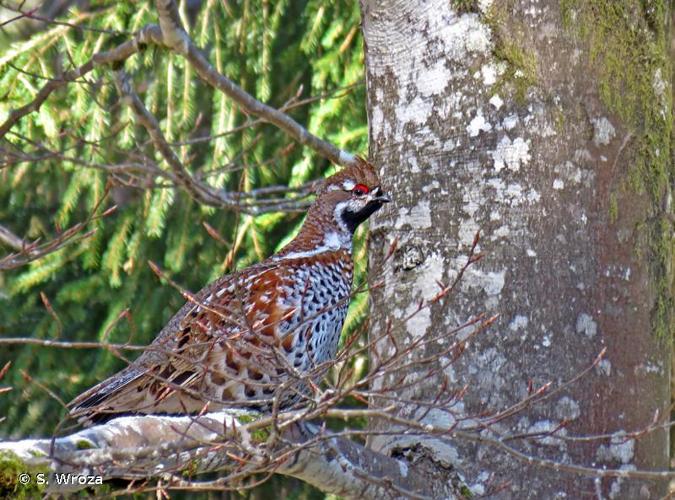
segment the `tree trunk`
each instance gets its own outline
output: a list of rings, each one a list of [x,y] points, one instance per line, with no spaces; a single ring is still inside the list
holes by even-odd
[[[658,413],[660,423],[668,418],[673,296],[672,265],[672,164],[670,160],[671,116],[669,4],[631,0],[519,0],[513,1],[361,0],[365,42],[371,158],[381,169],[382,180],[395,201],[371,224],[371,270],[385,285],[372,291],[372,335],[379,336],[389,325],[398,344],[453,327],[480,313],[500,314],[492,329],[478,335],[459,360],[444,372],[456,387],[469,386],[461,410],[468,415],[504,409],[528,396],[528,389],[552,382],[556,388],[583,372],[605,347],[605,358],[584,376],[543,401],[496,425],[493,432],[516,433],[543,432],[567,425],[557,436],[612,435],[596,440],[525,439],[511,443],[529,455],[600,468],[668,468],[668,433],[661,429],[635,439],[622,434],[646,428]],[[377,450],[431,454],[436,463],[449,461],[462,470],[476,493],[504,484],[499,496],[513,498],[659,497],[665,485],[630,479],[589,479],[521,462],[485,445],[437,441],[413,448],[410,439],[379,437],[370,443]],[[456,275],[478,229],[483,259],[466,272],[457,291],[406,321],[420,300],[429,300]],[[433,378],[403,397],[431,397],[442,381]],[[379,341],[374,356],[385,355],[392,345]],[[447,414],[431,411],[424,419],[447,418]],[[398,247],[392,258],[385,257],[395,239]],[[444,346],[431,346],[421,356]]]

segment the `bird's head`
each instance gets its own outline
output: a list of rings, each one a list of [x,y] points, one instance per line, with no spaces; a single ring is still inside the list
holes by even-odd
[[[391,201],[390,197],[382,190],[377,172],[374,166],[368,162],[357,157],[356,163],[341,170],[324,181],[318,191],[315,206],[327,215],[333,218],[338,227],[350,233],[354,232],[359,225],[366,220],[386,203]]]

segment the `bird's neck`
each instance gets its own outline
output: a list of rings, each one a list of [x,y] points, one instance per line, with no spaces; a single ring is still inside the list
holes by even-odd
[[[297,236],[277,254],[277,258],[293,258],[308,257],[329,252],[346,251],[350,256],[352,249],[352,233],[347,229],[332,221],[314,217],[310,214],[303,224]]]

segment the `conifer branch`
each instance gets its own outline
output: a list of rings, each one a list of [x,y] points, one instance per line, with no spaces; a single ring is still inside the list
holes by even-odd
[[[144,45],[151,44],[164,47],[184,57],[195,69],[200,78],[235,101],[245,113],[257,116],[263,121],[275,125],[301,144],[314,150],[332,162],[344,166],[352,164],[355,160],[355,156],[314,135],[283,111],[262,103],[215,69],[197,47],[182,27],[175,2],[164,0],[157,0],[156,4],[159,16],[160,25],[147,25],[137,32],[132,39],[110,50],[97,53],[84,65],[64,73],[59,77],[52,79],[44,85],[33,100],[27,104],[14,110],[0,127],[0,138],[4,137],[11,128],[23,117],[38,110],[50,95],[56,90],[76,80],[101,65],[120,63],[141,50]],[[221,196],[211,191],[211,195],[202,192],[199,199],[212,198],[223,201]]]
[[[142,49],[144,45],[151,43],[157,44],[161,42],[161,31],[157,25],[147,25],[136,33],[132,39],[119,45],[111,50],[99,52],[93,55],[91,59],[79,67],[64,73],[59,77],[51,79],[42,87],[34,99],[27,104],[12,111],[0,128],[0,138],[4,137],[11,128],[23,117],[38,110],[51,94],[58,89],[80,78],[97,67],[104,65],[117,63],[125,60]]]
[[[271,124],[275,125],[301,144],[314,150],[335,164],[346,166],[355,163],[355,156],[314,135],[287,114],[258,100],[237,85],[231,80],[217,71],[194,43],[182,26],[178,13],[178,8],[173,0],[156,0],[155,4],[158,11],[164,46],[182,55],[194,68],[201,79],[214,88],[218,89],[238,104],[243,112],[254,115]]]

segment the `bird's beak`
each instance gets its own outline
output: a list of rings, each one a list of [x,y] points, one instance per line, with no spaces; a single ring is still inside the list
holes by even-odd
[[[376,201],[382,203],[387,203],[391,202],[391,197],[383,192],[383,191],[379,185],[378,187],[377,187],[371,191],[371,201]]]

